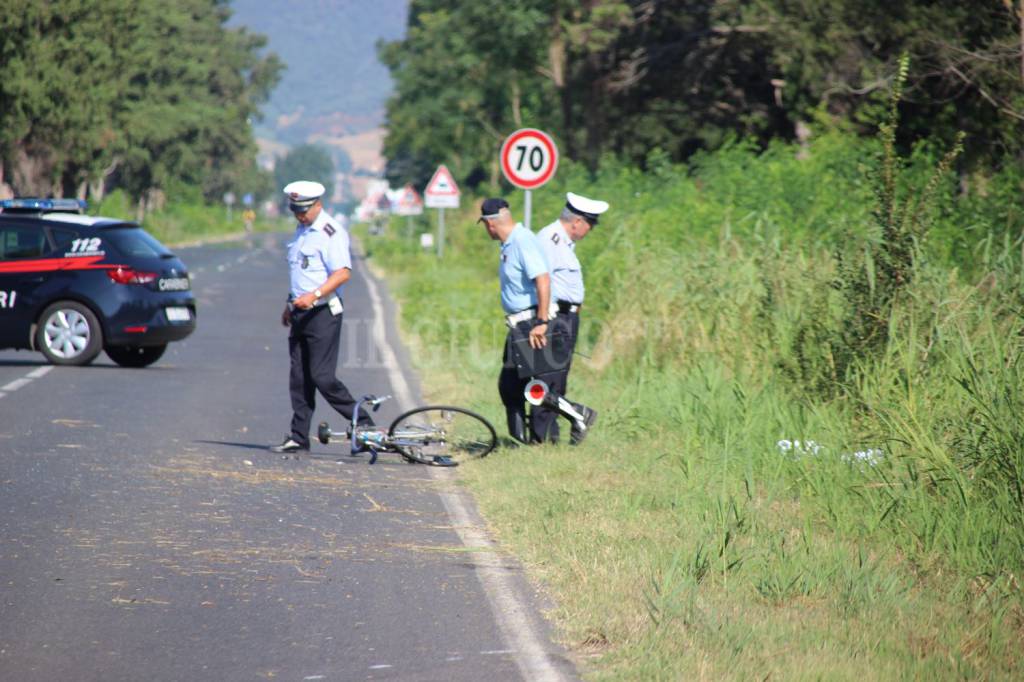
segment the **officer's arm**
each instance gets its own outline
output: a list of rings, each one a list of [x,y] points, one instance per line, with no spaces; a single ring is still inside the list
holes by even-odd
[[[537,291],[538,304],[537,317],[542,321],[530,331],[529,340],[531,347],[535,349],[539,349],[545,347],[547,340],[545,333],[547,330],[547,323],[550,295],[550,277],[548,273],[544,273],[534,278]]]
[[[546,321],[548,317],[549,306],[550,302],[550,274],[544,273],[534,279],[537,291],[538,305],[538,309],[537,313],[540,320]]]
[[[351,275],[351,269],[344,267],[333,272],[324,283],[319,288],[323,297],[326,297],[348,281]]]
[[[301,310],[305,310],[314,306],[319,298],[325,298],[350,279],[351,271],[349,268],[340,268],[329,275],[328,279],[317,288],[319,295],[318,297],[316,291],[303,294],[294,300],[293,305]]]

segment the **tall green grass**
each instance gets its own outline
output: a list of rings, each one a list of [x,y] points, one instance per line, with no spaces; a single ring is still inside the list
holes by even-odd
[[[597,428],[583,445],[506,449],[460,470],[492,525],[557,599],[554,619],[590,677],[597,679],[767,678],[795,679],[1020,678],[1024,643],[1024,425],[1021,235],[1024,221],[1008,188],[1021,187],[1021,173],[1008,169],[986,180],[988,196],[958,195],[952,179],[942,174],[929,207],[929,228],[914,244],[913,274],[886,308],[884,344],[841,367],[833,351],[842,343],[852,301],[839,285],[844,259],[862,254],[880,239],[870,172],[882,154],[881,145],[834,133],[823,135],[806,151],[779,144],[760,154],[740,142],[682,168],[653,159],[648,173],[606,162],[596,178],[569,164],[535,199],[535,229],[558,215],[566,189],[608,200],[613,208],[577,248],[588,283],[583,329],[568,393],[601,413]],[[371,259],[390,274],[430,399],[467,403],[503,424],[496,386],[503,336],[497,292],[497,248],[467,213],[452,225],[444,261],[421,251],[397,223],[386,237],[365,238]],[[945,150],[918,148],[896,178],[898,193],[926,186]]]

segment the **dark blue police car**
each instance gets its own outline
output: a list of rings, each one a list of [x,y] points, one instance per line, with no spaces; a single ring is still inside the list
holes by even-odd
[[[196,327],[196,309],[185,264],[137,224],[115,219],[83,215],[85,201],[61,199],[13,199],[0,201],[0,348],[35,349],[52,363],[62,365],[89,364],[103,349],[119,366],[146,367],[161,357],[168,343],[186,338]]]

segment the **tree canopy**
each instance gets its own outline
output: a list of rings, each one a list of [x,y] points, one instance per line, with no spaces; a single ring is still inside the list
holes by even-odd
[[[5,172],[1,178],[21,194],[101,196],[106,186],[120,187],[139,199],[151,191],[198,186],[207,198],[219,197],[227,189],[243,189],[257,173],[251,123],[283,68],[276,56],[262,53],[266,40],[243,29],[224,28],[230,13],[227,0],[183,0],[170,4],[154,0],[10,0],[0,19],[0,63],[4,63],[4,77],[0,81],[0,161]]]
[[[1024,117],[1021,0],[908,0],[896,3],[883,0],[557,0],[412,0],[406,38],[378,46],[381,59],[390,69],[397,88],[389,103],[385,154],[392,183],[423,182],[439,162],[445,162],[464,183],[498,180],[497,149],[504,137],[520,126],[535,126],[553,132],[563,153],[594,168],[606,153],[642,164],[654,149],[679,161],[702,149],[714,149],[733,137],[751,138],[763,144],[775,138],[795,139],[816,123],[845,126],[868,135],[881,119],[900,55],[907,52],[913,66],[903,108],[903,143],[929,136],[951,141],[959,129],[967,132],[967,163],[990,163],[1020,156],[1024,143],[1019,131]]]
[[[309,180],[319,182],[325,187],[324,202],[328,201],[333,194],[334,180],[334,163],[329,152],[321,146],[309,144],[296,146],[275,164],[274,175],[275,182],[278,188],[282,188],[289,183],[298,180]]]

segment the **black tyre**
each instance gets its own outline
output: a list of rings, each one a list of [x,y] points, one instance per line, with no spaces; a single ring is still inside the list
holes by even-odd
[[[424,406],[404,413],[393,421],[388,433],[392,444],[407,460],[439,466],[453,466],[468,459],[483,457],[490,453],[497,445],[497,437],[494,427],[482,416],[463,408],[448,406]]]
[[[139,368],[149,366],[158,360],[164,353],[167,346],[164,344],[152,346],[112,346],[105,349],[108,356],[117,364],[124,367]]]
[[[92,362],[102,349],[103,345],[102,329],[97,318],[89,308],[82,304],[72,301],[59,301],[47,307],[39,318],[35,336],[36,347],[52,364],[78,366]]]

